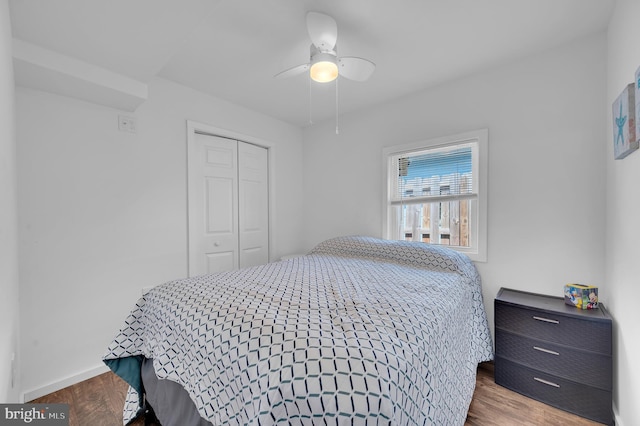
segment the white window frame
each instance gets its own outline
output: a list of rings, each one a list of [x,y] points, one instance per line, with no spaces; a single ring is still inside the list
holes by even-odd
[[[464,253],[472,260],[478,262],[487,262],[487,195],[488,165],[488,129],[480,129],[473,131],[406,144],[387,147],[383,149],[383,215],[383,238],[392,239],[389,213],[391,192],[396,185],[397,180],[396,171],[391,164],[393,156],[405,153],[410,154],[420,150],[441,148],[458,145],[473,143],[477,143],[478,150],[473,165],[473,174],[477,173],[478,178],[477,199],[477,211],[474,217],[470,218],[471,222],[470,231],[471,247],[446,246]],[[395,176],[389,176],[391,172]]]

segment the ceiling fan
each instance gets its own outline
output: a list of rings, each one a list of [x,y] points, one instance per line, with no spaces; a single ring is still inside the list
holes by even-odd
[[[310,63],[301,64],[276,74],[275,78],[286,78],[301,74],[308,70],[311,79],[318,82],[330,82],[336,79],[339,75],[351,80],[360,81],[365,81],[371,76],[375,68],[375,64],[367,59],[352,56],[338,57],[337,50],[337,23],[331,16],[316,12],[309,12],[306,17],[307,29],[312,43],[310,47]]]

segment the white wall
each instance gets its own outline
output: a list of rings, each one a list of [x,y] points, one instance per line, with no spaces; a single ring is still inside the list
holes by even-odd
[[[640,225],[635,216],[640,209],[640,152],[636,152],[622,160],[613,160],[613,126],[611,105],[626,85],[633,82],[635,72],[640,66],[640,28],[637,23],[640,12],[640,3],[636,0],[618,0],[608,28],[607,93],[604,111],[607,125],[606,142],[607,197],[606,202],[606,283],[610,289],[609,307],[614,317],[614,349],[616,362],[614,366],[616,390],[614,396],[615,405],[619,414],[619,425],[628,426],[639,424],[640,420],[640,354],[640,310],[638,306],[638,278],[640,274],[640,263],[638,259],[638,243],[640,239]]]
[[[493,330],[493,299],[501,286],[560,296],[566,282],[581,282],[599,285],[604,303],[611,297],[611,291],[604,279],[604,154],[605,125],[602,118],[602,107],[605,97],[605,36],[600,34],[467,78],[418,93],[369,110],[340,117],[340,134],[335,136],[333,121],[305,129],[304,142],[306,243],[308,248],[322,240],[339,234],[362,234],[382,236],[382,147],[485,128],[489,130],[488,262],[479,264],[488,316]]]
[[[19,387],[17,381],[12,385],[12,360],[15,356],[17,370],[18,350],[18,272],[17,237],[16,160],[14,86],[11,46],[11,28],[8,0],[0,0],[0,296],[0,402],[17,402]],[[19,379],[16,371],[15,380]]]
[[[272,142],[275,160],[273,243],[272,257],[299,251],[301,196],[302,131],[298,128],[161,79],[155,79],[150,86],[149,99],[135,112],[138,130],[135,135],[118,131],[118,111],[94,104],[24,88],[17,89],[18,192],[23,390],[32,397],[53,389],[67,378],[102,365],[101,357],[141,293],[141,288],[187,276],[187,245],[186,120],[192,120]]]

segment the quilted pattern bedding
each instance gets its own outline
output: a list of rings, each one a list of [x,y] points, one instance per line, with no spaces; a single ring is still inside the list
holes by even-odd
[[[104,360],[117,374],[135,376],[141,357],[153,358],[157,377],[179,383],[188,391],[202,417],[217,425],[260,425],[289,424],[312,425],[463,425],[474,390],[477,363],[493,358],[492,344],[482,300],[480,277],[468,258],[454,251],[424,244],[383,240],[366,237],[342,237],[322,242],[308,255],[252,268],[173,281],[157,287],[140,299],[106,352]],[[141,387],[133,378],[124,412],[124,424],[133,418],[139,407]]]

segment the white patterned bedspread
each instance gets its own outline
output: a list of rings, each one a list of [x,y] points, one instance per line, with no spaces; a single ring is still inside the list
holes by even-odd
[[[105,355],[105,362],[118,372],[113,360],[140,355],[153,359],[157,377],[177,382],[187,390],[201,415],[215,425],[327,424],[332,425],[463,425],[474,390],[477,364],[493,358],[492,344],[482,299],[480,278],[469,258],[454,251],[419,243],[399,242],[363,237],[342,237],[322,242],[309,255],[242,270],[178,280],[154,288],[139,301]],[[130,389],[130,407],[125,409],[125,424],[138,408],[138,394]]]

